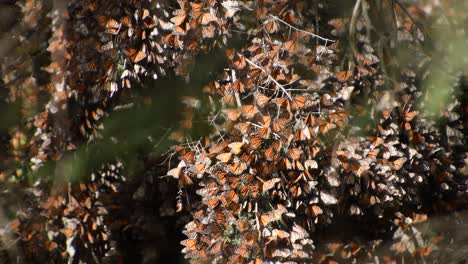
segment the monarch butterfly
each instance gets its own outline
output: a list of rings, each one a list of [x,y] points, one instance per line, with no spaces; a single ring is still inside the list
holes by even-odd
[[[271,123],[271,116],[267,115],[263,116],[262,115],[260,122],[263,127],[269,127]]]
[[[202,25],[208,25],[210,22],[218,20],[217,19],[217,17],[210,12],[206,12],[201,15],[201,19],[200,21]]]
[[[288,99],[283,97],[278,97],[280,98],[276,98],[272,100],[274,103],[280,107],[286,107],[288,103]]]
[[[276,132],[279,132],[284,130],[285,129],[288,122],[288,120],[283,118],[280,118],[272,122],[272,130]]]
[[[171,33],[171,34],[168,35],[164,37],[164,42],[168,45],[174,47],[180,47],[182,46],[182,42],[179,40],[179,36],[175,35]]]
[[[223,153],[216,156],[216,158],[220,161],[224,163],[225,163],[229,162],[230,158],[231,160],[232,154],[233,153]]]
[[[262,192],[264,193],[268,191],[274,187],[276,183],[280,182],[282,180],[279,178],[274,178],[266,181],[262,181]]]
[[[330,130],[334,128],[335,128],[335,124],[319,119],[318,121],[319,127],[320,132],[325,134],[326,133]]]
[[[224,224],[225,220],[226,222],[226,217],[224,213],[222,212],[217,212],[215,218],[217,223],[220,224]]]
[[[203,174],[205,171],[207,167],[206,163],[198,163],[193,166],[194,171],[198,174]]]
[[[326,106],[331,106],[333,103],[333,99],[330,94],[326,93],[322,95],[320,99],[322,104]]]
[[[247,165],[243,162],[242,162],[238,161],[240,162],[235,162],[232,164],[228,166],[228,170],[235,175],[240,175],[244,171],[247,169]]]
[[[65,228],[60,231],[67,237],[72,237],[74,234],[75,232],[76,231],[70,228]]]
[[[181,173],[179,176],[179,181],[181,186],[187,186],[193,184],[193,182],[191,178],[185,173]]]
[[[202,11],[205,5],[202,1],[202,3],[198,3],[190,2],[191,7],[193,11],[194,12],[198,12]]]
[[[406,161],[406,158],[402,157],[397,159],[392,162],[393,167],[397,170],[400,170]]]
[[[297,159],[294,163],[295,167],[298,171],[304,171],[305,169],[304,165],[298,160]]]
[[[284,43],[284,49],[291,53],[299,53],[304,51],[305,49],[304,47],[299,41],[295,40],[290,40]]]
[[[267,161],[273,161],[275,157],[275,153],[272,147],[267,148],[264,152],[264,156]]]
[[[224,111],[224,112],[229,120],[234,121],[235,121],[240,117],[241,113],[238,109],[227,109],[225,110]]]
[[[235,202],[233,203],[238,203],[239,201],[239,197],[236,192],[235,190],[231,190],[227,192],[223,198],[224,198],[228,201]]]
[[[380,151],[379,149],[373,149],[375,150],[370,150],[367,154],[367,156],[372,158],[375,159],[376,159],[378,154]]]
[[[231,149],[231,153],[236,154],[240,154],[242,152],[242,148],[244,145],[244,143],[242,142],[235,142],[231,143],[227,146]]]
[[[250,229],[251,226],[248,220],[238,220],[236,223],[236,225],[239,229],[239,231],[243,232]]]
[[[223,102],[230,106],[234,106],[236,101],[235,102],[235,98],[234,94],[228,94],[224,96],[223,97]],[[214,94],[214,91],[213,92]]]
[[[328,24],[338,29],[342,29],[344,26],[344,22],[345,20],[341,18],[336,18],[329,20],[327,24]]]
[[[316,217],[324,212],[323,211],[318,205],[312,205],[310,208],[312,215]]]
[[[314,160],[309,160],[311,159],[307,160],[304,163],[304,167],[307,169],[318,169],[318,163]]]
[[[271,219],[269,214],[262,214],[259,219],[260,226],[264,227],[268,225],[269,223],[275,221]]]
[[[386,121],[388,119],[391,117],[392,111],[391,111],[388,109],[384,109],[382,112],[382,115]]]
[[[178,179],[182,171],[182,168],[175,168],[167,172],[167,175],[170,175],[175,178]]]
[[[106,32],[114,35],[118,34],[120,30],[122,24],[113,19],[110,19],[106,22],[105,26],[106,28]]]
[[[229,185],[230,187],[235,189],[236,188],[237,188],[240,182],[240,178],[237,176],[230,176],[229,178],[228,176]]]
[[[279,163],[279,167],[284,170],[288,170],[293,169],[292,163],[290,162],[288,158],[283,158]]]
[[[289,155],[287,156],[293,160],[298,160],[303,152],[301,149],[295,148],[293,148],[289,150],[287,154]]]
[[[249,123],[239,123],[235,125],[235,128],[239,130],[242,134],[248,134],[250,132],[251,124]]]
[[[408,122],[404,122],[404,125],[403,125],[406,131],[412,130],[411,129],[411,124]]]
[[[316,64],[314,64],[311,66],[311,70],[315,73],[319,73],[319,72],[321,68],[321,66]]]
[[[263,141],[263,139],[257,136],[253,136],[252,138],[251,136],[249,143],[251,148],[253,149],[257,149],[262,145]]]
[[[211,209],[214,209],[215,208],[220,204],[220,200],[215,198],[210,198],[212,199],[209,199],[203,202]]]
[[[250,195],[252,197],[256,197],[258,195],[259,191],[259,186],[257,185],[244,185],[241,189],[241,193],[243,197],[248,197]]]
[[[225,184],[227,180],[226,178],[227,174],[226,172],[218,171],[215,174],[216,178],[220,184]]]
[[[49,241],[47,244],[47,248],[49,252],[53,251],[54,250],[58,247],[58,244],[52,241]]]
[[[278,23],[272,19],[268,20],[267,20],[264,26],[265,30],[269,33],[271,34],[277,32],[279,28],[278,25]]]
[[[150,16],[150,13],[148,9],[143,9],[142,12],[141,18],[144,19]]]
[[[294,243],[298,240],[303,239],[308,237],[308,234],[306,230],[300,226],[295,223],[293,226],[293,229],[291,233],[291,237],[290,238],[292,243]]]
[[[233,62],[234,67],[239,70],[245,68],[246,66],[246,62],[244,57],[242,55],[241,57]]]
[[[405,121],[408,122],[412,121],[413,118],[417,115],[417,111],[410,111],[412,112],[407,112],[404,117]]]
[[[305,106],[306,98],[305,96],[301,95],[299,95],[294,98],[291,105],[294,110],[295,108],[295,110],[303,108]]]
[[[308,140],[311,139],[311,135],[310,131],[308,127],[304,127],[304,128],[297,131],[296,130],[295,136],[295,140],[298,141]]]
[[[146,58],[147,54],[146,53],[146,46],[144,45],[142,49],[137,51],[135,50],[131,50],[130,55],[130,59],[131,57],[132,62],[137,63],[141,61]]]
[[[198,250],[198,245],[197,247],[198,241],[195,239],[187,239],[180,242],[180,244],[184,246],[190,251],[194,251]]]
[[[156,21],[159,21],[152,18],[149,14],[149,12],[147,16],[143,18],[143,24],[144,28],[149,29],[150,29],[154,28],[157,24],[158,22]],[[144,34],[146,34],[146,31],[141,32]],[[142,39],[145,39],[147,37],[142,37]]]
[[[267,128],[262,128],[258,130],[258,134],[262,137],[260,138],[267,139],[270,137],[271,130],[268,126]]]
[[[245,92],[244,85],[243,83],[238,80],[236,80],[232,85],[231,87],[234,92],[242,93]]]
[[[255,95],[255,99],[257,104],[259,107],[263,107],[268,104],[269,100],[270,102],[270,97],[267,96],[261,93],[257,92]]]
[[[243,263],[242,257],[243,258],[248,258],[250,254],[249,248],[243,243],[244,244],[240,244],[237,248],[236,246],[235,253],[239,256],[233,256],[233,260],[235,260],[236,261],[231,263]]]
[[[176,25],[175,31],[176,35],[182,35],[182,36],[186,35],[190,28],[190,24],[186,23],[183,23],[181,24],[177,26]]]
[[[421,214],[413,213],[412,219],[413,217],[413,223],[420,223],[426,221],[428,218],[427,214]]]
[[[205,38],[211,38],[215,37],[216,33],[216,27],[212,25],[208,25],[210,26],[204,27],[202,29],[202,36]]]
[[[352,71],[348,70],[346,71],[341,71],[336,74],[336,78],[341,82],[345,82],[349,80],[350,79],[352,75]]]
[[[233,49],[226,49],[225,52],[226,57],[230,60],[234,60],[233,59],[235,55],[235,50]]]
[[[249,118],[253,118],[258,111],[257,107],[254,105],[243,105],[242,108],[243,113],[245,117]]]
[[[209,253],[213,255],[218,255],[222,253],[221,251],[222,249],[222,243],[220,242],[216,242],[215,244],[211,245],[209,249]],[[206,257],[206,255],[202,250],[202,254],[204,254],[204,256],[199,254],[199,256],[197,257],[204,258]]]
[[[171,18],[171,22],[173,22],[175,26],[178,26],[185,22],[185,20],[187,16],[185,10],[181,9],[179,9],[175,11],[176,15],[175,17]]]
[[[195,160],[195,152],[193,151],[184,151],[184,153],[182,155],[182,160],[187,163],[193,163]]]
[[[384,142],[383,138],[379,137],[371,137],[371,144],[375,147],[376,147],[384,143]]]

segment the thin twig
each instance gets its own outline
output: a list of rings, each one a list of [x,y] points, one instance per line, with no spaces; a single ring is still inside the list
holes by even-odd
[[[248,121],[247,123],[252,125],[256,127],[262,129],[260,128],[264,128],[264,127],[255,123]]]
[[[332,42],[336,42],[333,40],[322,37],[318,35],[305,30],[300,29],[291,25],[283,20],[275,16],[270,14],[269,16],[282,23],[297,31],[299,31],[312,36],[319,39],[323,40],[327,42],[329,41]]]
[[[242,103],[240,97],[239,98],[239,93],[237,92],[234,93],[236,101],[238,107],[242,107]]]
[[[258,65],[254,63],[254,62],[247,58],[245,58],[246,61],[253,66],[260,70],[264,73],[268,75],[268,78],[276,84],[287,96],[290,101],[292,101],[292,97],[291,96],[283,85],[281,84],[269,74],[261,67]]]
[[[256,227],[259,232],[260,236],[262,236],[262,234],[258,218],[258,202],[255,202],[255,215]]]
[[[349,34],[352,36],[354,33],[355,25],[359,10],[359,8],[361,5],[361,0],[357,0],[354,6],[350,23],[350,27]]]

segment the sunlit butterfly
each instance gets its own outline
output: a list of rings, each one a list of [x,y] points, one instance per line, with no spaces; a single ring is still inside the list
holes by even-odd
[[[258,111],[257,107],[254,105],[243,105],[242,108],[243,113],[245,117],[249,118],[253,118]]]
[[[114,35],[119,33],[120,29],[122,24],[113,19],[109,19],[106,23],[105,28],[106,26],[106,32],[111,33],[109,34],[114,34]]]
[[[307,99],[305,96],[301,95],[294,97],[292,103],[291,102],[291,107],[294,109],[300,109],[304,107]]]
[[[243,173],[247,168],[247,166],[244,162],[238,161],[239,162],[234,162],[234,163],[228,166],[228,170],[235,175],[239,175]]]
[[[345,82],[349,80],[350,79],[352,75],[352,71],[348,70],[346,71],[341,71],[336,74],[336,78],[341,82]]]
[[[232,153],[223,153],[216,156],[216,158],[220,161],[224,163],[225,163],[229,162],[232,156]]]
[[[231,149],[231,153],[236,154],[237,154],[241,153],[242,149],[242,148],[244,145],[244,143],[242,142],[234,142],[232,143],[231,143],[227,146]]]

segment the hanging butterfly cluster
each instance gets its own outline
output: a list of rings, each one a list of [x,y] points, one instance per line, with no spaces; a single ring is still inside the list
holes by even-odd
[[[228,65],[220,79],[205,86],[214,109],[208,118],[215,132],[202,140],[176,147],[181,162],[167,173],[177,179],[179,190],[178,211],[188,208],[193,220],[186,225],[183,253],[194,262],[226,263],[299,262],[329,263],[359,261],[394,263],[397,258],[386,252],[379,255],[378,251],[382,244],[380,240],[327,241],[327,236],[343,217],[357,225],[370,227],[365,233],[373,238],[393,234],[391,251],[401,255],[427,257],[437,253],[435,249],[450,240],[450,236],[421,234],[417,225],[425,222],[429,213],[466,208],[466,160],[467,100],[453,96],[450,105],[442,109],[444,126],[433,122],[416,107],[417,103],[427,104],[421,85],[434,71],[429,67],[433,58],[423,49],[428,36],[412,19],[431,15],[413,6],[407,10],[396,1],[377,3],[357,1],[351,18],[330,17],[330,3],[280,0],[246,1],[218,0],[175,1],[101,0],[66,1],[51,12],[50,1],[25,0],[21,28],[27,29],[18,39],[18,50],[1,60],[2,86],[9,88],[8,103],[21,102],[21,113],[26,122],[11,129],[3,139],[8,147],[2,150],[1,183],[7,174],[14,174],[16,180],[25,181],[24,167],[36,170],[47,160],[60,160],[66,151],[73,151],[84,139],[92,140],[100,136],[101,121],[110,114],[115,103],[126,99],[147,80],[174,73],[186,77],[198,54],[226,45],[230,36],[237,33],[243,47],[226,50]],[[145,219],[137,209],[135,216],[118,218],[117,197],[121,195],[120,184],[127,184],[120,163],[108,163],[94,173],[91,180],[70,184],[62,191],[47,196],[47,183],[41,181],[28,192],[31,203],[10,226],[18,236],[24,260],[98,263],[106,261],[121,261],[115,239],[123,228],[144,234],[145,228],[131,227],[128,222]],[[184,130],[192,128],[192,116],[200,107],[200,98],[184,97],[183,102],[187,107],[182,124]],[[396,55],[400,46],[407,46],[414,61],[399,60]],[[48,105],[37,115],[39,94],[44,92],[51,96]],[[454,76],[452,88],[459,79],[456,71],[446,71],[447,75]],[[182,141],[184,133],[177,131],[172,138]],[[32,48],[32,54],[21,54],[21,47]],[[137,191],[133,199],[139,203],[144,200]],[[24,61],[33,56],[33,66]],[[43,56],[50,57],[51,63],[44,62]],[[443,47],[438,47],[438,54],[444,54]],[[17,162],[22,169],[11,169]],[[445,222],[458,222],[456,217]],[[382,33],[386,27],[394,30]]]
[[[26,211],[12,224],[12,228],[20,237],[20,243],[24,249],[24,260],[33,259],[40,261],[52,261],[57,263],[67,261],[81,261],[87,263],[101,263],[107,259],[116,259],[120,257],[116,249],[115,237],[110,237],[113,231],[122,229],[127,223],[125,219],[118,219],[118,212],[122,210],[115,202],[122,186],[127,181],[122,175],[122,164],[118,162],[114,164],[104,166],[99,170],[91,175],[91,181],[87,183],[81,183],[77,185],[68,184],[63,190],[48,196],[44,192],[34,193],[37,204],[31,208],[35,210]]]
[[[167,173],[178,179],[180,188],[198,184],[199,204],[193,205],[193,220],[186,227],[183,253],[194,262],[239,263],[260,263],[264,261],[306,261],[322,254],[314,251],[313,237],[321,238],[318,230],[325,230],[339,216],[349,216],[360,224],[370,224],[375,233],[380,234],[397,229],[402,219],[420,217],[415,213],[432,212],[434,204],[440,203],[445,210],[451,211],[462,207],[466,195],[464,188],[466,179],[454,165],[456,161],[449,150],[444,147],[441,131],[417,111],[413,105],[422,95],[416,83],[420,77],[415,72],[418,66],[405,64],[406,70],[398,78],[401,82],[394,95],[390,93],[382,64],[376,47],[372,47],[364,16],[356,21],[356,42],[351,59],[345,69],[338,67],[343,52],[350,52],[342,43],[314,34],[317,27],[303,18],[303,4],[264,1],[251,13],[256,16],[259,25],[245,48],[237,50],[227,50],[226,55],[231,64],[222,79],[209,85],[206,89],[214,98],[219,98],[218,131],[223,128],[222,135],[176,148],[181,163]],[[366,253],[359,244],[342,245],[350,251],[345,259],[363,257],[373,260],[372,252]],[[333,18],[327,24],[332,26],[331,36],[337,36],[352,22]],[[392,45],[409,42],[415,47],[421,40],[418,36],[407,39],[397,39]],[[411,254],[424,251],[424,245],[418,244],[419,248],[411,250]],[[352,123],[366,118],[370,121],[363,126]],[[427,55],[417,54],[427,60]],[[412,34],[407,30],[400,28],[407,34]]]
[[[220,3],[213,1],[198,2],[176,1],[122,1],[69,1],[63,5],[58,5],[58,12],[51,12],[49,18],[39,22],[51,23],[53,32],[47,50],[50,54],[52,63],[46,67],[42,64],[41,68],[52,75],[51,83],[42,88],[49,93],[51,98],[44,111],[36,115],[34,122],[35,132],[27,145],[24,133],[18,131],[10,141],[18,154],[16,160],[24,159],[26,150],[33,164],[32,169],[37,170],[47,159],[60,160],[65,151],[73,150],[84,138],[90,140],[99,137],[100,121],[107,115],[113,104],[124,94],[129,94],[131,86],[140,86],[147,77],[155,79],[171,70],[180,75],[185,74],[193,58],[201,51],[207,51],[215,45],[227,42],[228,26],[232,26],[234,14],[238,11],[238,2]],[[34,226],[22,222],[18,228],[21,237],[36,227],[36,233],[54,231],[55,236],[29,236],[27,240],[32,250],[25,254],[30,257],[40,250],[37,244],[46,243],[42,248],[48,257],[63,259],[80,259],[82,254],[89,261],[103,258],[105,252],[111,251],[107,238],[109,231],[95,230],[95,220],[102,223],[102,219],[90,217],[88,211],[82,212],[82,208],[95,207],[90,195],[97,187],[92,183],[84,182],[70,185],[70,191],[81,198],[51,196],[50,199],[59,201],[52,204],[38,206],[46,217],[46,225],[41,217]],[[38,18],[34,16],[34,9],[45,18],[49,10],[43,4],[29,1],[25,10],[27,22],[36,26]],[[57,224],[62,219],[68,219],[69,228],[59,227],[63,232],[57,229]],[[107,181],[102,170],[97,175],[96,181]],[[79,253],[72,251],[74,247],[82,249]],[[48,210],[55,206],[60,207],[57,211]],[[89,228],[89,221],[93,221],[93,228]],[[67,209],[68,204],[72,204],[73,209]],[[66,209],[73,212],[66,214]]]
[[[65,150],[75,149],[78,142],[83,138],[92,139],[99,136],[98,130],[102,129],[102,120],[122,93],[128,95],[132,86],[141,86],[143,81],[149,78],[155,79],[172,71],[179,75],[186,75],[195,56],[202,51],[206,51],[215,46],[225,44],[230,33],[227,28],[234,28],[238,26],[233,17],[239,9],[237,2],[231,1],[220,3],[216,1],[193,2],[185,1],[119,1],[89,0],[85,1],[70,1],[67,9],[62,12],[52,14],[53,26],[53,34],[48,50],[51,54],[52,64],[47,67],[47,71],[54,75],[53,84],[58,87],[51,88],[52,101],[46,106],[47,110],[36,117],[37,121],[36,144],[41,146],[33,160],[37,168],[45,158],[59,159]],[[63,121],[70,116],[72,121]]]

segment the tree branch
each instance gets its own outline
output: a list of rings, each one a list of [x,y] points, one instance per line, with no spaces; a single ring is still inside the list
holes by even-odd
[[[276,84],[287,96],[290,101],[292,101],[292,97],[291,96],[283,85],[281,84],[269,74],[261,67],[249,59],[244,57],[247,62],[253,66],[260,70],[264,73],[268,75],[268,78]]]
[[[336,42],[333,40],[322,37],[318,35],[305,30],[300,29],[296,27],[295,27],[281,19],[275,16],[270,14],[269,16],[278,21],[284,24],[297,31],[299,31],[312,36],[319,39],[323,40],[327,42]]]

